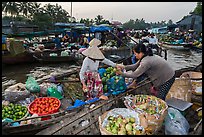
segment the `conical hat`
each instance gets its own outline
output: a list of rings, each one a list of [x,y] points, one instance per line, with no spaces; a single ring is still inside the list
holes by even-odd
[[[101,41],[99,39],[96,38],[92,39],[89,43],[90,47],[95,46],[97,46],[101,44]]]
[[[98,47],[96,45],[91,47],[90,47],[83,51],[82,54],[93,59],[99,59],[100,60],[105,58],[105,57]]]

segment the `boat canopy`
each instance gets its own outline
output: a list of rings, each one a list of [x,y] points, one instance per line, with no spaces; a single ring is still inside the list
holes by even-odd
[[[96,32],[100,32],[109,31],[113,30],[113,28],[108,26],[104,26],[100,25],[101,26],[91,26],[90,28],[90,32],[94,32],[92,33]]]

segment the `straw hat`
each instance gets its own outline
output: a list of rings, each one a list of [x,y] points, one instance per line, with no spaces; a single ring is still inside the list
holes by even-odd
[[[90,47],[83,51],[82,54],[93,59],[97,59],[101,60],[105,58],[105,56],[103,54],[97,46],[98,45],[92,45],[92,47]]]
[[[101,44],[101,41],[99,39],[96,38],[92,39],[89,43],[90,47],[95,46],[97,46]]]

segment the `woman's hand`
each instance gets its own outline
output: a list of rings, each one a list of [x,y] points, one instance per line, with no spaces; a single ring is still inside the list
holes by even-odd
[[[88,90],[87,86],[86,86],[84,83],[82,88],[84,92],[87,92]]]
[[[122,73],[121,68],[117,68],[116,71],[116,73],[117,75],[121,75]]]
[[[85,81],[82,80],[81,82],[82,84],[82,88],[84,92],[87,92],[88,90],[87,85],[86,87]]]
[[[119,69],[124,69],[126,67],[122,64],[116,64],[116,68]]]

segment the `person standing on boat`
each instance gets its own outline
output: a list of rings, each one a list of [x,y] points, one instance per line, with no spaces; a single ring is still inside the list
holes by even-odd
[[[62,47],[60,39],[58,36],[58,34],[55,34],[54,43],[55,41],[55,48],[57,49],[61,49]]]
[[[82,54],[87,57],[84,58],[81,69],[79,74],[83,89],[88,99],[101,96],[103,93],[103,91],[101,87],[102,85],[101,80],[100,80],[98,71],[99,63],[101,62],[110,66],[115,67],[116,67],[116,63],[113,62],[105,58],[105,57],[98,47],[97,46],[101,44],[101,41],[95,38],[89,42],[90,47],[83,51]],[[97,88],[100,87],[99,90],[94,91],[94,89],[97,85]]]
[[[140,43],[134,47],[133,51],[139,61],[135,64],[131,65],[127,65],[125,66],[120,64],[117,65],[117,69],[116,73],[119,74],[123,75],[122,76],[135,79],[145,73],[152,83],[151,93],[161,99],[165,100],[166,96],[175,80],[175,72],[165,59],[157,55],[153,55],[151,49],[146,50],[148,49],[146,47],[144,44]],[[130,70],[134,71],[130,73],[128,72],[122,72],[121,69]]]
[[[123,39],[123,35],[121,31],[120,32],[120,28],[117,28],[116,34],[118,38],[117,39],[117,47],[121,47],[122,43],[121,39],[122,40]]]
[[[157,50],[157,54],[160,55],[161,53],[161,51],[158,45],[158,40],[154,34],[155,33],[151,33],[149,37],[148,36],[149,45],[147,45],[151,47],[151,49],[156,49]]]

